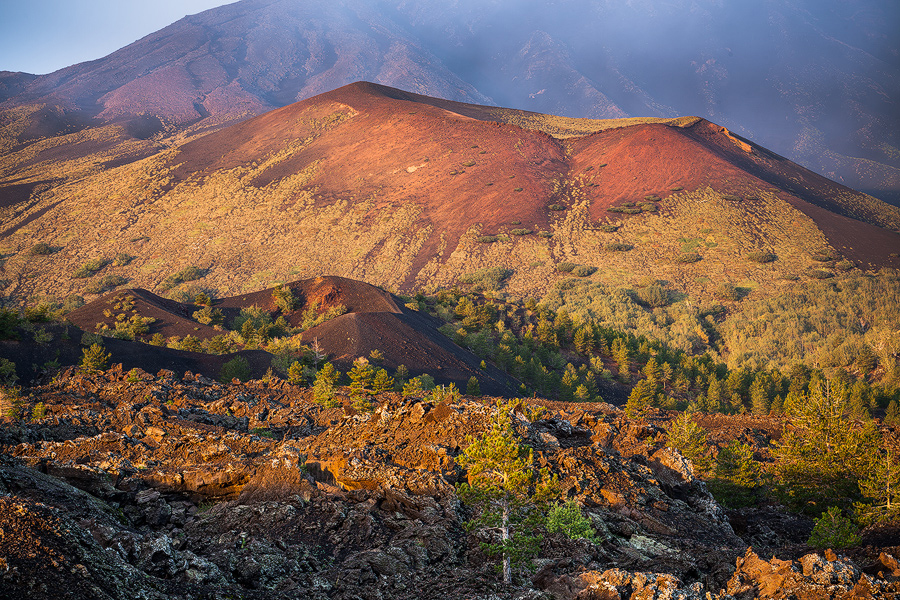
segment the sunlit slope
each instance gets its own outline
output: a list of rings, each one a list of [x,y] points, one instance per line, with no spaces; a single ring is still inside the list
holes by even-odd
[[[701,119],[582,121],[440,101],[362,82],[278,109],[119,167],[94,167],[80,179],[30,194],[28,202],[12,202],[3,216],[6,294],[21,300],[35,294],[89,294],[105,276],[118,275],[133,285],[153,290],[186,265],[206,269],[201,284],[227,295],[267,287],[271,282],[325,274],[345,276],[400,290],[450,285],[484,267],[509,269],[505,290],[516,294],[539,295],[557,284],[559,263],[571,262],[596,268],[593,279],[616,284],[647,276],[669,280],[684,293],[701,297],[723,281],[751,281],[765,291],[821,265],[811,257],[822,256],[861,267],[898,266],[900,217],[897,209],[827,180]],[[72,278],[77,268],[90,260],[111,260],[121,253],[135,258],[101,267],[89,278]],[[778,259],[765,263],[748,261],[747,254],[769,252]],[[31,250],[37,242],[50,245],[52,252],[34,255]],[[681,260],[682,254],[698,254],[695,263]]]

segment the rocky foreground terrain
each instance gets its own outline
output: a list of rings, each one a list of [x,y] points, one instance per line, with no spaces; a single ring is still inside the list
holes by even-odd
[[[534,450],[535,461],[559,475],[563,496],[579,500],[597,531],[598,543],[546,534],[534,573],[505,587],[480,551],[477,537],[462,528],[469,511],[456,497],[453,485],[466,477],[453,458],[488,426],[494,407],[488,398],[464,398],[451,402],[386,393],[373,413],[359,414],[344,408],[322,408],[311,400],[311,391],[277,380],[222,385],[202,376],[115,369],[102,373],[63,372],[46,384],[26,390],[21,408],[40,418],[25,420],[4,419],[0,429],[0,598],[248,598],[558,598],[562,599],[665,598],[889,598],[900,594],[900,547],[870,534],[851,558],[804,547],[812,523],[769,506],[725,512],[693,475],[690,463],[665,445],[665,415],[632,422],[610,404],[551,404],[543,410],[535,400],[521,402],[513,417],[518,432]]]

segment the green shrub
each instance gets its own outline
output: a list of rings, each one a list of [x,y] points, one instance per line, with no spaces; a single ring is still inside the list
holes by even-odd
[[[130,255],[126,253],[118,253],[113,260],[113,265],[118,267],[125,266],[129,264],[133,261],[135,257]]]
[[[26,321],[31,323],[48,322],[51,320],[50,313],[50,307],[46,304],[43,303],[36,306],[27,306],[24,308],[23,315]]]
[[[840,261],[835,264],[835,268],[843,272],[849,271],[855,267],[854,263],[845,259]]]
[[[194,300],[194,304],[201,306],[211,306],[212,300],[209,294],[205,292],[201,291],[195,295]]]
[[[46,405],[42,402],[38,402],[33,408],[31,417],[32,421],[39,421],[46,416]]]
[[[29,254],[33,256],[42,256],[49,255],[54,253],[54,248],[48,244],[43,242],[41,242],[32,246],[29,251]]]
[[[511,277],[514,271],[501,267],[482,268],[473,273],[462,275],[457,280],[463,284],[472,284],[475,291],[498,290],[509,277]]]
[[[823,513],[817,521],[807,544],[812,547],[819,548],[825,548],[842,549],[853,546],[859,543],[860,539],[857,533],[857,528],[851,520],[842,516],[839,508],[833,506]]]
[[[20,319],[17,312],[6,308],[0,308],[0,339],[8,340],[9,339],[16,339],[18,336],[16,329],[20,323]]]
[[[179,284],[200,279],[206,275],[208,271],[195,266],[189,266],[171,275],[164,280],[160,287],[163,291],[167,291]]]
[[[733,202],[740,202],[741,198],[738,196],[731,194],[723,194],[721,197],[722,199]]]
[[[574,263],[568,262],[563,262],[556,265],[557,271],[562,272],[570,273],[578,266]]]
[[[571,272],[575,275],[579,277],[587,277],[591,275],[597,271],[596,267],[582,265],[578,265],[573,268]]]
[[[659,208],[655,203],[644,202],[640,204],[641,212],[648,212],[646,213],[658,212]]]
[[[616,225],[608,224],[602,224],[600,225],[599,225],[598,229],[603,232],[610,233],[617,231],[620,228]]]
[[[5,358],[0,358],[0,385],[11,386],[18,380],[15,363]]]
[[[829,262],[834,260],[834,256],[830,252],[826,251],[818,251],[811,254],[811,259],[818,262]]]
[[[466,394],[470,396],[481,396],[480,383],[477,377],[473,375],[473,376],[469,378],[466,388]]]
[[[79,267],[72,275],[73,278],[89,278],[109,264],[109,261],[105,259],[94,259],[89,261],[88,261]]]
[[[628,215],[635,215],[640,213],[641,211],[640,207],[636,206],[611,206],[605,210],[612,212],[622,213]]]
[[[97,343],[93,343],[90,347],[83,350],[83,355],[81,365],[85,370],[102,371],[107,368],[111,355],[105,351],[103,346]]]
[[[250,365],[246,358],[241,356],[237,356],[231,360],[224,363],[220,371],[219,380],[224,383],[228,383],[236,378],[243,382],[250,380]]]
[[[701,260],[701,256],[697,253],[693,252],[687,252],[683,253],[676,258],[676,262],[681,263],[687,264],[691,263],[695,263]]]
[[[814,269],[807,272],[808,276],[815,279],[828,279],[834,277],[834,275],[832,272],[821,269]]]
[[[539,233],[538,231],[538,236],[544,238],[551,238],[553,237],[553,233],[548,231],[540,231]]]
[[[629,251],[633,249],[633,245],[628,244],[624,243],[611,243],[604,246],[604,250],[608,252],[618,252]]]
[[[332,306],[328,310],[321,314],[318,313],[319,307],[317,302],[313,302],[303,311],[302,322],[300,329],[304,331],[330,320],[339,317],[347,312],[347,307],[342,304]]]
[[[498,241],[499,237],[495,235],[485,235],[477,238],[478,242],[487,244],[488,243],[493,243]]]
[[[533,230],[522,228],[524,229],[514,229],[509,232],[513,235],[520,236],[528,235],[534,232],[533,231]]]
[[[169,289],[165,290],[165,297],[183,304],[198,304],[196,301],[197,297],[201,295],[211,297],[215,294],[214,290],[200,286],[196,284],[181,285],[173,289]]]
[[[765,252],[752,252],[747,255],[747,259],[753,262],[762,263],[767,263],[775,261],[777,258],[776,254]]]
[[[678,186],[670,188],[670,191],[676,192],[681,191],[684,189],[682,186]]]
[[[730,283],[723,283],[715,290],[714,295],[718,300],[727,301],[737,301],[741,299],[741,295],[740,290]]]
[[[669,304],[669,293],[658,282],[647,286],[639,287],[635,290],[635,295],[636,299],[639,303],[649,307],[658,308],[665,306]]]
[[[119,275],[106,275],[99,280],[91,284],[85,288],[85,292],[93,294],[100,294],[118,287],[127,283],[127,279]]]
[[[524,188],[518,187],[513,189],[515,190],[513,191],[518,192],[522,192]]]
[[[202,324],[213,326],[222,324],[224,320],[224,316],[221,310],[208,306],[204,306],[204,308],[194,312],[192,315],[193,319]]]
[[[555,203],[548,206],[549,211],[564,211],[567,209],[566,205],[562,204]]]
[[[575,500],[570,500],[563,504],[558,503],[551,507],[547,515],[546,530],[551,533],[561,533],[570,540],[585,539],[595,543],[599,541],[590,520],[583,515],[580,507]]]
[[[8,417],[17,420],[22,418],[24,409],[24,401],[21,395],[21,389],[16,386],[0,386],[0,417]]]
[[[272,294],[275,305],[284,313],[289,313],[296,309],[299,305],[300,299],[295,296],[293,290],[288,286],[279,285],[274,288]]]

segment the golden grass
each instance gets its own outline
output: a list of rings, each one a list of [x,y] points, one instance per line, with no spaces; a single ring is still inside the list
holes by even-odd
[[[699,121],[699,117],[660,118],[644,117],[613,119],[590,119],[563,117],[502,108],[486,108],[484,112],[493,120],[514,125],[528,130],[541,131],[559,139],[563,139],[587,135],[603,131],[627,127],[642,124],[663,124],[676,127],[689,127]]]

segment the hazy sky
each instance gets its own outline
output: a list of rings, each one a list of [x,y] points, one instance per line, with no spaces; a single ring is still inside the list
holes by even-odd
[[[0,70],[16,71],[43,74],[77,63],[102,57],[189,14],[194,14],[213,7],[231,3],[236,0],[0,0]]]

